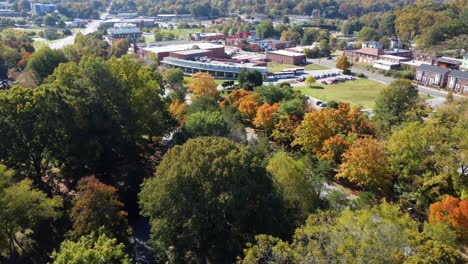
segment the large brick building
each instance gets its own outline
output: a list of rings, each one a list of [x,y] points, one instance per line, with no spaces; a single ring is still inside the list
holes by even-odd
[[[289,64],[298,65],[302,64],[306,62],[306,56],[307,55],[283,50],[279,50],[277,51],[271,51],[267,52],[267,59],[273,62],[284,64]]]
[[[162,61],[164,58],[169,56],[171,52],[176,52],[190,50],[210,50],[212,54],[207,57],[214,58],[225,58],[225,49],[224,45],[215,44],[202,42],[203,43],[196,43],[176,45],[165,46],[159,47],[143,48],[144,51],[148,53],[154,53],[157,57],[158,61]],[[179,55],[182,56],[184,55]]]
[[[453,70],[449,75],[447,88],[448,88],[460,93],[468,93],[468,72],[461,71],[457,70]]]
[[[384,53],[382,49],[374,48],[369,48],[365,47],[367,48],[362,48],[358,50],[348,50],[344,51],[344,55],[353,63],[363,63],[372,64],[374,61],[378,60],[380,55],[384,55]]]
[[[432,65],[422,64],[417,68],[416,75],[416,79],[418,83],[425,86],[429,86],[441,88],[446,87],[448,79],[449,74],[451,71],[450,69]]]

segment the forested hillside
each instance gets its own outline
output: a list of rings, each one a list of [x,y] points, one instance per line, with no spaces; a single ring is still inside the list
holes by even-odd
[[[311,15],[314,11],[322,16],[330,18],[346,18],[350,16],[357,16],[371,12],[389,11],[394,9],[415,2],[412,0],[389,0],[385,1],[371,0],[354,0],[350,1],[340,0],[309,1],[297,0],[239,0],[227,1],[223,0],[201,1],[196,1],[190,0],[186,1],[180,0],[173,1],[145,0],[113,0],[113,10],[121,12],[124,11],[136,11],[146,15],[154,15],[158,13],[177,13],[179,14],[192,13],[205,16],[212,14],[227,14],[232,12],[247,13],[262,13],[276,15],[296,14],[305,15]]]

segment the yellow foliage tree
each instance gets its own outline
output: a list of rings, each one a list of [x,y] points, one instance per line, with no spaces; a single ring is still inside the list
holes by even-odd
[[[219,91],[215,88],[217,88],[217,85],[213,77],[208,73],[201,72],[194,74],[190,80],[189,79],[188,86],[189,90],[193,93],[193,99],[199,98],[205,96],[217,98],[219,97]]]
[[[176,99],[172,101],[172,102],[169,106],[169,111],[172,116],[180,123],[181,123],[184,121],[188,111],[188,105],[184,102],[183,102],[178,99]]]

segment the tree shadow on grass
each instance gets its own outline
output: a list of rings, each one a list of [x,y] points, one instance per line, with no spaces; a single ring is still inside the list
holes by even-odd
[[[316,89],[324,89],[324,87],[322,86],[314,85],[307,88]]]

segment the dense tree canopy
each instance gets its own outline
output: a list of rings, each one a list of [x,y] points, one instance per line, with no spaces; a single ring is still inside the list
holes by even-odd
[[[391,127],[395,127],[406,121],[417,120],[421,117],[421,103],[418,96],[417,87],[413,85],[410,80],[399,79],[394,81],[387,87],[382,90],[376,100],[374,110],[375,116],[372,118],[383,132],[387,132]]]
[[[125,245],[117,242],[117,239],[114,239],[104,234],[97,235],[94,233],[80,237],[78,241],[65,240],[61,245],[59,251],[52,254],[53,264],[75,264],[88,263],[105,264],[109,263],[122,264],[130,264],[131,260],[125,251]]]
[[[159,260],[166,259],[171,246],[177,262],[199,262],[205,259],[216,262],[232,262],[241,251],[242,246],[260,232],[274,232],[273,227],[280,221],[281,207],[276,201],[271,182],[258,160],[250,149],[223,138],[208,137],[190,140],[182,146],[175,146],[164,157],[156,173],[156,177],[146,180],[140,194],[140,204],[143,215],[149,217],[151,222],[152,244]]]
[[[0,260],[3,258],[13,261],[22,261],[17,258],[32,252],[36,246],[31,237],[34,233],[39,225],[49,220],[57,219],[62,214],[59,210],[62,206],[62,199],[58,196],[50,198],[44,193],[34,188],[31,180],[27,179],[17,181],[14,171],[7,169],[4,165],[0,165],[0,228]]]

